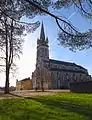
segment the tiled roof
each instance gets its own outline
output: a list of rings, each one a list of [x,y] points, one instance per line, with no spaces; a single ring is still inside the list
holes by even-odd
[[[28,78],[23,79],[17,82],[24,81],[31,80],[29,76]]]

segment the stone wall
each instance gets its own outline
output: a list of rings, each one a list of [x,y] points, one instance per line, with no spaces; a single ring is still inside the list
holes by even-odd
[[[70,89],[72,92],[81,93],[92,93],[92,81],[84,81],[84,82],[70,83]]]
[[[72,72],[74,73],[70,72],[60,71],[53,70],[51,71],[52,81],[52,89],[66,89],[70,88],[69,83],[74,82],[74,83],[79,82],[87,81],[91,80],[90,76],[82,73],[78,73],[74,72],[76,73]]]
[[[68,89],[69,88],[68,83],[69,82],[67,78],[66,73],[62,71],[61,72],[59,71],[51,71],[52,83],[52,89]]]
[[[25,80],[27,79],[19,81],[16,82],[16,90],[28,90],[32,89],[32,80],[30,79]]]
[[[80,82],[89,81],[91,80],[91,76],[89,75],[88,74],[87,70],[85,69],[80,68],[80,67],[71,66],[69,67],[68,65],[68,67],[64,65],[60,64],[54,64],[50,63],[50,65],[48,61],[47,61],[42,60],[40,61],[36,64],[36,70],[35,70],[32,78],[33,82],[33,89],[38,88],[36,89],[41,89],[41,82],[43,82],[43,85],[44,89],[68,89],[70,88],[70,84],[69,83],[75,82],[73,83]]]

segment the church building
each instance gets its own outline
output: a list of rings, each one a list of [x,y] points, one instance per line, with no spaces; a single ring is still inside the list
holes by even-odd
[[[36,68],[34,72],[32,74],[32,79],[33,89],[43,89],[41,88],[46,89],[69,89],[70,87],[70,83],[75,82],[89,81],[92,80],[91,76],[88,73],[87,69],[86,69],[83,67],[74,63],[62,61],[57,60],[53,59],[50,59],[49,56],[49,51],[48,38],[45,37],[44,28],[43,23],[42,23],[40,35],[40,37],[37,41],[37,53],[36,64]]]

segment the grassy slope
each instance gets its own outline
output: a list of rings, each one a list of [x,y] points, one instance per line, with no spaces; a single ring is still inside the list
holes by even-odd
[[[92,94],[81,94],[65,93],[61,93],[63,94],[52,95],[50,96],[34,97],[22,99],[23,98],[11,99],[0,100],[0,120],[92,120]]]

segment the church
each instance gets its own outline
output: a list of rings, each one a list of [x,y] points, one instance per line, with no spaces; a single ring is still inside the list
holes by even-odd
[[[37,40],[37,49],[36,66],[35,70],[32,74],[32,81],[33,89],[69,89],[70,87],[70,83],[76,82],[91,81],[92,81],[92,78],[90,74],[89,76],[87,69],[86,69],[83,67],[74,63],[63,61],[51,59],[49,57],[49,51],[48,38],[45,37],[43,22],[41,26],[40,38],[38,39]]]

